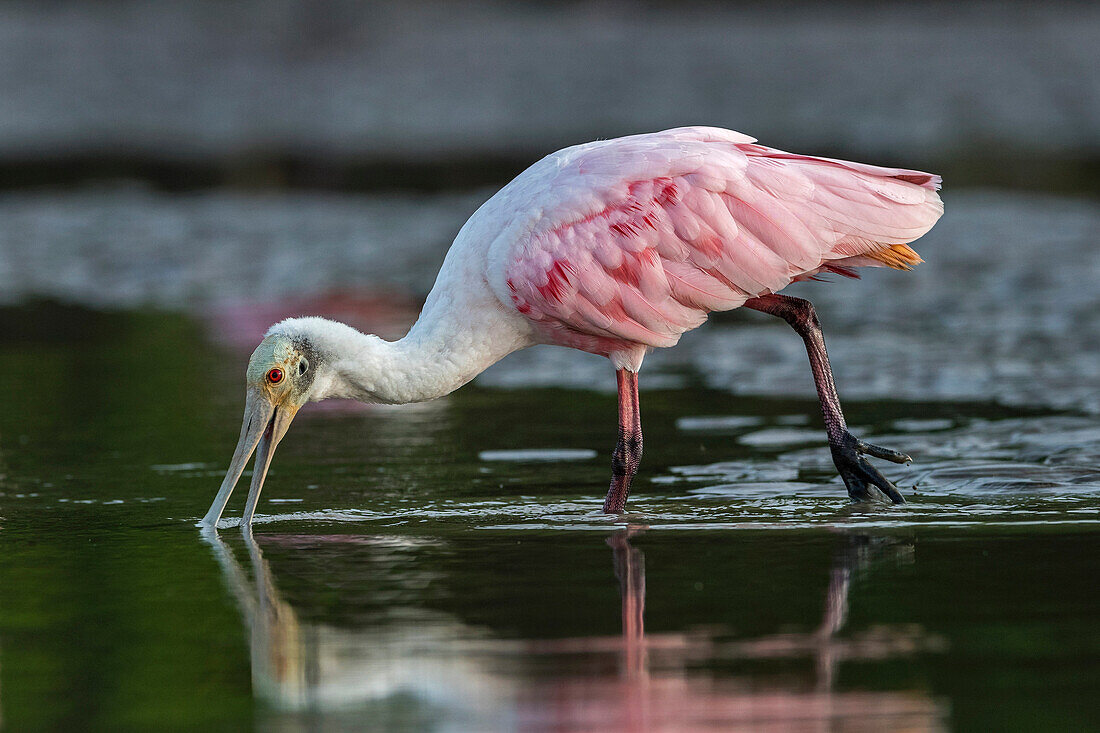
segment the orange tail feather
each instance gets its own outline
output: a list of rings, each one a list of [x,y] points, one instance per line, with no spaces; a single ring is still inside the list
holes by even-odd
[[[878,261],[889,267],[900,270],[908,271],[924,261],[919,254],[906,244],[897,244],[872,252],[866,253],[865,256]]]

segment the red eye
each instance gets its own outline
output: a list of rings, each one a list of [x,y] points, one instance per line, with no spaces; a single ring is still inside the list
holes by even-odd
[[[283,380],[284,374],[282,370],[278,368],[272,368],[267,374],[267,379],[273,384],[277,384]]]

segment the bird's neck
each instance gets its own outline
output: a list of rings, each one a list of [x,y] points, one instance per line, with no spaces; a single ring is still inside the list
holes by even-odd
[[[398,341],[388,342],[376,336],[363,336],[354,349],[350,349],[331,366],[337,376],[335,393],[324,396],[346,397],[369,403],[400,404],[430,400],[446,395],[469,381],[488,366],[460,355],[450,353],[445,344],[432,342],[416,334],[411,333]]]
[[[465,384],[489,366],[513,351],[529,344],[526,334],[494,322],[483,314],[449,313],[427,308],[405,338],[390,342],[331,321],[313,324],[310,335],[325,363],[310,399],[349,398],[371,403],[400,404],[430,400],[446,395]]]

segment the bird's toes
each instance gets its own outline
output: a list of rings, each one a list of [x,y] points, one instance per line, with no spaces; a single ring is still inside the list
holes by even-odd
[[[885,503],[904,504],[905,499],[893,483],[863,457],[863,447],[875,448],[879,451],[888,450],[865,444],[852,438],[850,443],[834,446],[832,452],[834,461],[852,499],[859,502],[877,501]],[[868,455],[882,456],[870,451],[866,451]],[[900,456],[904,455],[893,451],[889,451]]]
[[[848,484],[849,494],[855,501],[877,501],[887,503],[904,504],[905,500],[894,484],[877,469],[861,457],[856,460],[854,468],[851,472],[856,479],[855,483],[858,496],[853,494],[852,484]]]
[[[866,443],[846,432],[841,439],[830,446],[834,462],[848,490],[849,495],[854,501],[863,502],[874,501],[886,503],[902,504],[906,501],[894,484],[876,468],[868,462],[864,455],[871,456],[898,463],[910,462],[911,458],[907,455],[900,452]]]
[[[852,500],[856,502],[863,502],[872,499],[868,493],[866,484],[861,478],[850,471],[846,470],[841,470],[840,474],[845,483],[849,495]]]
[[[859,452],[868,455],[885,460],[900,464],[912,463],[912,459],[909,455],[895,450],[871,444],[860,440],[855,440],[856,447]]]

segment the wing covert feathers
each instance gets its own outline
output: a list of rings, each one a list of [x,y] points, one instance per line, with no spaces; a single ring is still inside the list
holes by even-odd
[[[749,298],[771,292],[824,271],[854,277],[853,267],[884,266],[907,271],[923,260],[908,244],[926,233],[942,214],[938,175],[793,154],[761,146],[747,136],[711,128],[682,128],[570,148],[547,159],[555,166],[548,181],[531,180],[511,191],[508,204],[536,212],[510,246],[505,269],[508,294],[515,306],[553,342],[605,354],[624,348],[672,346],[682,333],[703,323],[709,311],[735,309]]]

